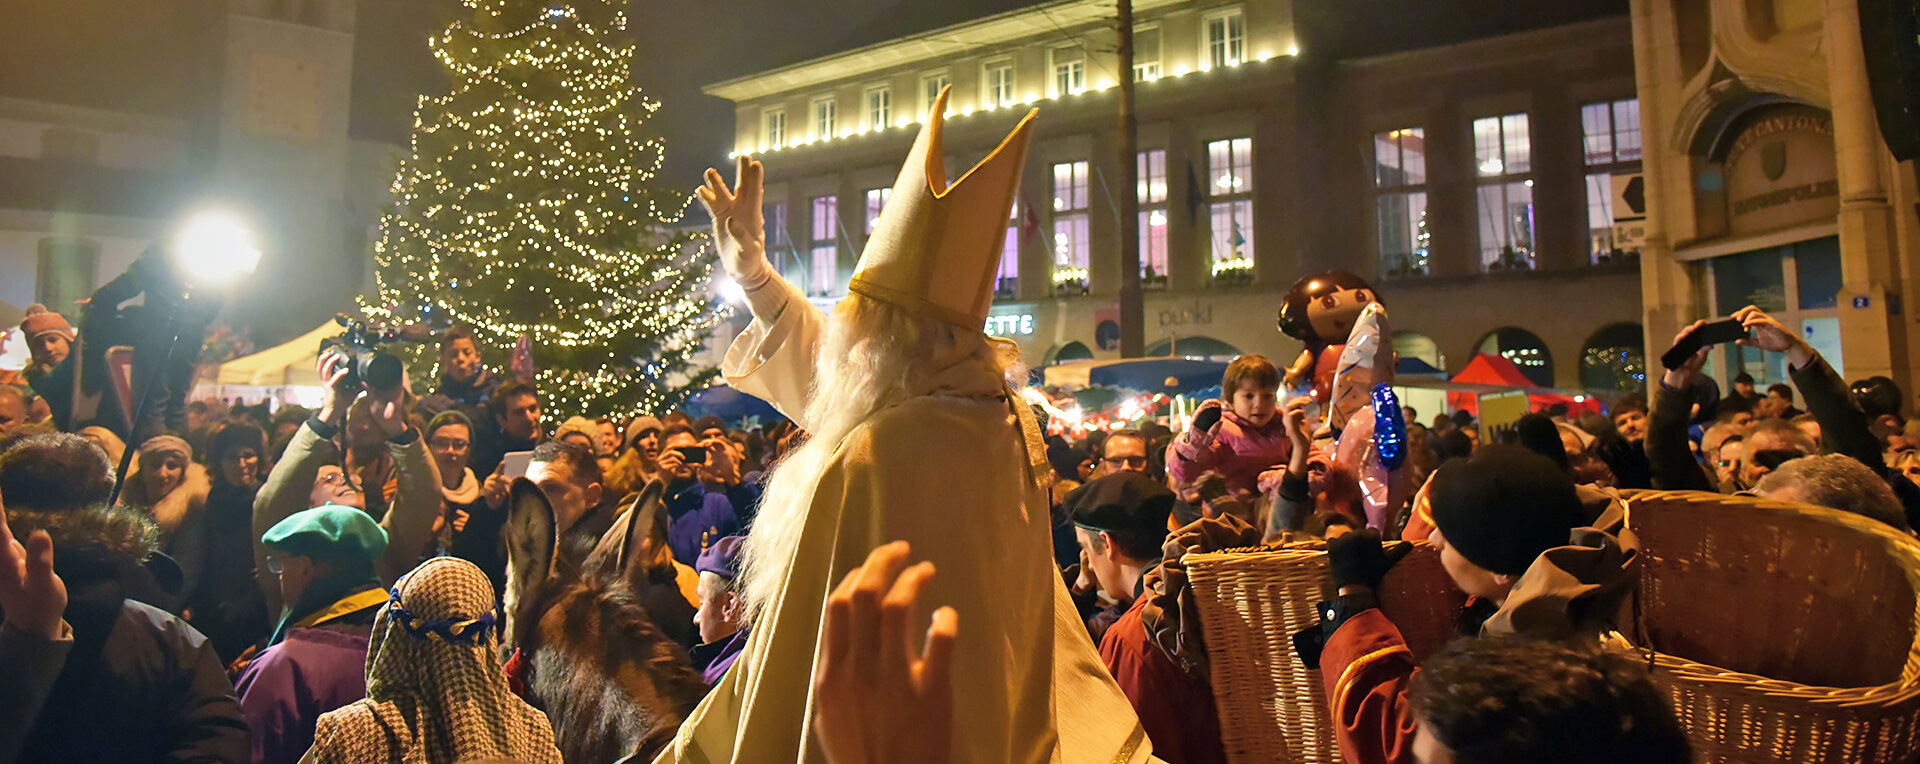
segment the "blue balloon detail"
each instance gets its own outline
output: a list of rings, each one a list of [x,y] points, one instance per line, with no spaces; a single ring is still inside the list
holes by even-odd
[[[1371,400],[1375,416],[1374,433],[1374,445],[1382,464],[1389,470],[1398,469],[1405,461],[1407,455],[1406,446],[1406,426],[1402,409],[1390,384],[1382,381],[1371,392]]]

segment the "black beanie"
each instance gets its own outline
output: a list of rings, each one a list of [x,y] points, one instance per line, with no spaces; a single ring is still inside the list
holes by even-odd
[[[1470,459],[1452,461],[1442,467],[1434,477],[1429,497],[1432,519],[1449,545],[1474,565],[1497,574],[1521,576],[1543,551],[1569,543],[1571,529],[1582,525],[1581,506],[1571,476],[1548,458],[1516,445],[1499,444],[1481,448]]]

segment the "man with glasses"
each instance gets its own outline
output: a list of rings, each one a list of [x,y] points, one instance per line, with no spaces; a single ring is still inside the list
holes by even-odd
[[[1106,439],[1103,446],[1102,459],[1095,474],[1095,478],[1124,472],[1135,472],[1143,474],[1147,472],[1147,439],[1141,431],[1132,429],[1123,429],[1111,433]]]
[[[300,427],[267,477],[254,503],[253,530],[259,535],[302,510],[329,505],[354,507],[375,520],[390,541],[374,568],[383,585],[390,585],[415,565],[429,541],[442,503],[435,469],[420,431],[408,424],[405,385],[389,392],[371,391],[358,382],[345,383],[351,367],[339,350],[328,350],[318,361],[321,378],[327,382],[319,412]],[[343,455],[333,441],[344,430],[360,430],[348,437],[373,441],[390,468],[391,479],[371,477],[372,469],[355,474],[342,468]],[[278,620],[284,607],[295,603],[282,601],[280,583],[267,573],[268,546],[256,542],[254,551],[260,586],[273,620]]]
[[[267,549],[265,577],[274,581],[289,605],[268,643],[239,673],[236,689],[242,711],[252,731],[253,762],[296,762],[312,744],[318,716],[366,696],[364,675],[372,623],[389,596],[374,568],[388,547],[386,533],[359,507],[327,505],[297,512],[265,531],[260,541]]]

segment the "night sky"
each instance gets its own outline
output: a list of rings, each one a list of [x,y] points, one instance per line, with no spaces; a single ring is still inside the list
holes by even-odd
[[[692,187],[702,166],[725,163],[733,132],[731,104],[700,93],[701,85],[1037,3],[1032,0],[968,0],[960,3],[923,0],[729,0],[703,3],[661,0],[635,0],[630,28],[638,43],[634,82],[663,105],[653,124],[667,139],[666,177]],[[205,15],[221,7],[218,0],[0,0],[0,11],[12,22],[0,29],[0,94],[91,106],[181,116],[190,109],[192,76],[207,45]],[[1627,12],[1625,0],[1295,0],[1296,12],[1309,30],[1309,54],[1345,57],[1375,54]],[[446,77],[427,50],[423,40],[463,7],[455,0],[359,0],[351,130],[353,137],[405,143],[416,94],[445,90]]]

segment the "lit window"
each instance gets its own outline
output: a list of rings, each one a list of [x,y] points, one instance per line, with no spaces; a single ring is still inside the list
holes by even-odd
[[[763,119],[763,139],[768,148],[776,148],[784,146],[786,142],[786,116],[783,109],[771,109],[764,112]]]
[[[1221,67],[1238,65],[1246,60],[1244,32],[1244,18],[1240,10],[1233,9],[1207,15],[1205,22],[1205,30],[1208,62],[1211,67]]]
[[[876,188],[865,191],[865,217],[866,233],[871,235],[876,228],[891,192],[891,188]]]
[[[1594,264],[1630,262],[1638,258],[1641,247],[1635,242],[1616,237],[1616,219],[1637,226],[1642,215],[1614,208],[1616,198],[1634,197],[1644,199],[1644,185],[1636,189],[1633,185],[1641,170],[1641,136],[1637,98],[1584,105],[1581,109],[1586,166],[1585,188],[1589,226],[1590,262]]]
[[[1252,224],[1252,202],[1253,180],[1250,138],[1232,138],[1212,141],[1207,144],[1210,205],[1211,273],[1214,283],[1231,284],[1250,283],[1253,274],[1254,230]]]
[[[1519,113],[1478,119],[1473,122],[1476,166],[1479,181],[1476,193],[1477,220],[1481,267],[1488,271],[1536,269],[1535,222],[1528,114]]]
[[[1382,275],[1393,277],[1430,275],[1430,231],[1428,226],[1425,169],[1424,129],[1415,127],[1378,133],[1373,136],[1376,200],[1376,227]]]
[[[837,232],[838,226],[836,196],[813,197],[811,201],[810,230],[810,268],[807,290],[808,294],[815,296],[831,296],[837,286],[838,242]]]
[[[1009,61],[997,61],[985,65],[982,79],[983,89],[981,103],[988,108],[1008,106],[1016,103],[1013,62]]]
[[[814,140],[828,140],[835,137],[837,118],[837,100],[831,97],[824,97],[812,101],[811,108],[813,117],[814,133]]]
[[[1053,77],[1052,84],[1055,97],[1078,94],[1085,91],[1085,54],[1083,48],[1076,46],[1056,48],[1051,52]]]
[[[1168,234],[1166,154],[1164,150],[1156,149],[1137,153],[1137,194],[1139,205],[1139,248],[1143,287],[1162,288],[1167,284],[1168,262]]]
[[[1089,165],[1086,160],[1052,165],[1053,191],[1053,255],[1054,279],[1057,292],[1085,294],[1087,287],[1087,271],[1089,267]]]
[[[879,130],[892,127],[891,119],[891,92],[890,87],[884,86],[869,87],[864,94],[867,121],[865,126],[869,130]]]
[[[1136,30],[1134,36],[1134,76],[1136,81],[1149,81],[1156,80],[1162,76],[1161,58],[1162,54],[1160,30],[1156,27]]]
[[[1003,243],[1003,249],[995,275],[995,300],[1010,300],[1016,298],[1018,291],[1019,252],[1020,228],[1018,221],[1019,213],[1019,204],[1010,205],[1010,218]]]
[[[922,116],[930,114],[934,104],[942,90],[952,83],[950,75],[945,71],[934,74],[923,75],[921,79],[921,90],[923,98],[919,111]]]
[[[769,202],[764,204],[767,248],[775,269],[783,274],[787,274],[790,280],[796,278],[790,270],[798,265],[794,260],[788,225],[787,204],[783,202]]]

